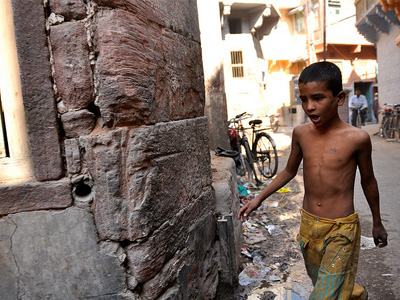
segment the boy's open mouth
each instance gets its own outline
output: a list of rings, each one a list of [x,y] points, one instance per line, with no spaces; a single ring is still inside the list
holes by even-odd
[[[319,121],[320,120],[320,116],[318,115],[311,115],[308,117],[312,120],[311,121],[315,123]]]

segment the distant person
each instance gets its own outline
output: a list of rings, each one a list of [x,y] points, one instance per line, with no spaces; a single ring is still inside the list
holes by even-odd
[[[376,120],[376,123],[379,123],[379,102],[378,93],[375,93],[374,96],[373,105],[372,109],[373,109],[374,116]]]
[[[361,90],[357,87],[355,91],[357,93],[356,94],[352,96],[349,103],[349,107],[351,110],[351,123],[353,126],[357,126],[357,123],[358,109],[360,109],[361,125],[365,127],[366,112],[367,114],[368,104],[365,95],[361,95]]]
[[[300,229],[297,239],[301,248],[308,274],[312,280],[314,288],[309,299],[334,300],[367,299],[367,291],[355,282],[360,246],[361,232],[358,213],[354,210],[354,186],[357,168],[359,169],[363,191],[372,213],[372,234],[376,245],[384,248],[387,244],[387,233],[381,221],[378,186],[374,175],[371,157],[372,146],[368,133],[343,122],[338,115],[338,107],[345,103],[345,94],[342,87],[342,78],[340,70],[336,65],[328,62],[320,62],[311,65],[304,69],[299,78],[299,91],[303,109],[312,122],[295,127],[293,131],[291,150],[286,167],[260,194],[241,208],[238,213],[238,217],[243,223],[253,211],[258,208],[265,199],[282,187],[295,177],[301,162],[303,161],[304,192]]]

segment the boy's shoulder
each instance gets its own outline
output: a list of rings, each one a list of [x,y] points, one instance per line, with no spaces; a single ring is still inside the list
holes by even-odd
[[[369,135],[365,130],[355,127],[350,124],[346,123],[343,122],[343,125],[337,128],[337,134],[344,138],[347,138],[354,139],[354,142],[370,139]]]
[[[311,123],[304,123],[306,124],[301,124],[294,127],[293,131],[293,135],[301,135],[311,131],[312,130],[314,125]]]

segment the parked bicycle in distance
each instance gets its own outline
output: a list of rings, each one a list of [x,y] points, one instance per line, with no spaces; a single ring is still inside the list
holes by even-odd
[[[277,131],[279,127],[279,122],[280,114],[276,113],[278,114],[272,114],[268,115],[268,114],[264,117],[268,118],[268,124],[266,124],[266,129],[270,129],[274,132],[278,132]]]
[[[381,137],[385,137],[387,139],[394,139],[396,138],[400,143],[400,104],[389,104],[385,103],[384,105],[384,109],[382,111],[383,116],[381,125],[380,132]]]
[[[256,119],[249,121],[250,128],[245,128],[243,124],[243,120],[251,118],[253,116],[244,112],[229,121],[229,134],[231,145],[231,149],[237,151],[239,154],[239,158],[235,160],[237,172],[239,176],[246,176],[251,183],[253,175],[257,185],[262,185],[262,178],[271,178],[276,174],[278,167],[278,157],[275,143],[271,136],[267,133],[265,128],[260,128],[263,120]],[[253,142],[251,147],[248,139],[246,135],[246,130],[251,130],[251,141]]]

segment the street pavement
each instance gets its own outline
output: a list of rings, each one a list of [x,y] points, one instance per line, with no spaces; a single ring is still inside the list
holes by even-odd
[[[376,248],[361,250],[358,272],[357,281],[366,287],[369,293],[369,300],[400,300],[400,282],[399,278],[400,272],[400,238],[399,233],[400,223],[399,219],[400,213],[400,143],[386,140],[378,135],[379,127],[376,123],[362,128],[370,134],[373,149],[372,156],[375,175],[377,179],[380,192],[381,214],[384,225],[389,235],[389,243],[387,247],[383,248]],[[372,238],[372,219],[368,204],[363,194],[358,176],[356,179],[355,198],[355,203],[356,209],[360,216],[360,220],[362,228],[362,236]]]
[[[400,143],[386,140],[377,134],[379,130],[378,124],[369,124],[362,128],[370,134],[373,147],[372,155],[375,174],[380,189],[382,218],[389,235],[389,245],[384,248],[376,248],[372,242],[372,219],[368,204],[363,194],[357,172],[355,191],[355,206],[360,218],[362,229],[362,247],[360,252],[359,269],[356,281],[367,288],[369,295],[369,300],[400,300],[400,280],[398,280],[400,266],[399,223],[400,203],[399,199],[400,191],[399,179],[400,171]],[[250,240],[245,236],[245,245],[253,252],[253,258],[243,262],[243,267],[258,265],[254,260],[254,255],[263,248],[265,253],[273,251],[272,257],[280,257],[279,264],[287,266],[284,271],[272,270],[282,280],[276,281],[271,281],[271,266],[273,267],[273,258],[268,259],[268,254],[264,257],[261,267],[265,265],[268,270],[266,279],[239,289],[236,299],[268,299],[283,300],[308,299],[308,295],[312,288],[311,283],[306,274],[303,262],[300,256],[296,256],[297,246],[294,241],[298,225],[300,218],[298,211],[301,206],[303,192],[302,181],[302,167],[293,181],[290,192],[272,200],[267,205],[254,215],[249,228],[244,225],[244,231],[252,230],[266,237],[266,241],[258,244],[258,248],[249,247]],[[279,150],[279,172],[285,167],[290,145],[292,128],[280,128],[278,133],[272,134]],[[273,236],[265,230],[261,230],[259,224],[264,224],[266,220],[282,227],[284,234]],[[288,222],[287,216],[293,216],[293,222]],[[276,208],[271,207],[271,202],[276,203]],[[254,237],[254,234],[246,234]],[[252,228],[251,224],[257,227]]]

